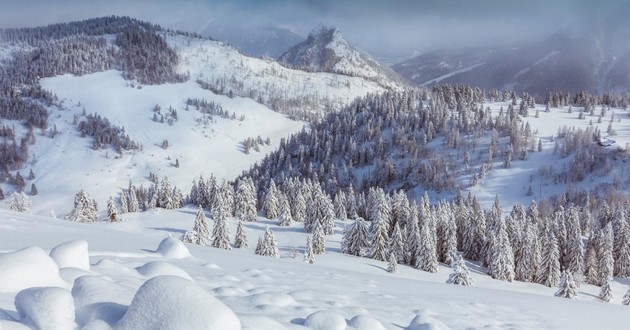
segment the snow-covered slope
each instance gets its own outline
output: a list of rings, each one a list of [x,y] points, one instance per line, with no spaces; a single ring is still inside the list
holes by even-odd
[[[82,188],[88,189],[100,205],[104,205],[109,195],[115,195],[131,181],[142,183],[150,172],[163,176],[168,176],[174,184],[187,191],[193,178],[201,174],[207,176],[212,173],[219,178],[232,179],[279,145],[281,138],[302,128],[303,122],[289,120],[284,116],[250,99],[221,96],[201,88],[193,81],[182,83],[134,87],[124,80],[118,71],[108,71],[79,77],[68,75],[41,80],[41,85],[61,99],[60,109],[53,106],[50,126],[56,125],[60,133],[53,138],[40,136],[32,150],[34,156],[31,166],[36,174],[34,182],[41,194],[33,197],[34,212],[44,214],[53,208],[60,216],[72,208],[72,195]],[[124,127],[130,138],[142,144],[143,150],[127,152],[120,158],[110,149],[96,151],[91,148],[92,137],[80,138],[81,134],[72,123],[75,115],[80,117],[84,109],[87,114],[97,113],[109,119],[112,124]],[[227,119],[216,116],[205,115],[191,106],[186,110],[185,100],[189,98],[203,99],[220,104],[224,110],[235,114],[236,119]],[[260,152],[243,153],[240,141],[254,137],[271,138],[271,146],[264,146]],[[177,111],[178,120],[171,124],[152,121],[156,104],[165,112],[170,106]],[[168,139],[169,147],[165,150],[161,144]],[[179,168],[173,166],[179,159]]]
[[[481,273],[477,266],[469,263],[476,286],[462,287],[444,283],[451,270],[441,266],[437,273],[428,273],[404,266],[395,274],[386,273],[386,263],[339,254],[340,227],[335,235],[327,237],[327,254],[317,256],[315,265],[303,263],[301,253],[307,234],[301,232],[301,225],[282,228],[267,220],[246,224],[246,231],[251,245],[267,224],[275,231],[281,251],[280,259],[256,256],[251,249],[234,249],[230,251],[187,244],[192,257],[166,258],[155,250],[169,233],[178,236],[184,230],[191,228],[194,218],[193,209],[127,214],[127,221],[120,223],[79,224],[47,218],[0,211],[0,242],[1,283],[18,286],[21,282],[26,291],[4,291],[0,293],[0,326],[6,329],[19,329],[31,324],[46,324],[46,328],[61,328],[74,321],[80,327],[105,329],[159,321],[161,327],[175,329],[189,322],[195,326],[221,323],[225,327],[239,323],[245,329],[301,329],[304,324],[313,329],[340,329],[511,328],[623,328],[630,320],[626,307],[619,304],[629,282],[620,278],[613,283],[614,297],[610,303],[600,303],[596,298],[599,288],[585,284],[580,287],[577,301],[553,297],[555,289],[529,283],[496,281]],[[84,260],[86,251],[89,256],[89,268],[60,268],[46,253],[63,242],[83,239],[88,245],[72,243],[55,256]],[[10,277],[7,268],[16,272],[30,270],[30,282],[25,282],[25,277]],[[299,254],[293,259],[290,248],[298,248]],[[40,288],[27,289],[41,286],[61,287],[57,290]],[[31,263],[26,265],[17,257],[28,257]],[[34,248],[14,253],[9,252],[29,246]],[[184,278],[190,276],[193,282]]]
[[[375,59],[366,53],[351,46],[343,37],[337,28],[321,26],[312,31],[306,40],[292,47],[278,58],[280,62],[288,66],[314,71],[332,72],[351,76],[362,77],[377,82],[381,85],[390,88],[403,85],[402,80],[393,70],[381,64]]]
[[[165,35],[166,40],[179,54],[181,58],[179,72],[189,74],[191,80],[200,82],[219,93],[232,94],[254,99],[278,111],[300,114],[325,110],[332,111],[358,97],[371,93],[380,93],[387,90],[375,82],[359,77],[351,77],[340,74],[317,72],[313,73],[284,67],[273,60],[248,57],[222,42],[175,35]]]
[[[210,36],[214,39],[226,42],[236,47],[241,50],[246,54],[257,57],[267,56],[274,58],[280,55],[292,46],[301,41],[303,37],[286,28],[273,25],[257,26],[243,26],[241,21],[234,21],[230,23],[220,22],[214,22],[210,23],[201,30],[201,34]]]

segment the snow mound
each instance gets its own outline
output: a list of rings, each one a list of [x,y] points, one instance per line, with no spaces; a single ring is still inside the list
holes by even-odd
[[[111,330],[112,328],[109,324],[104,321],[99,319],[100,320],[96,320],[92,321],[81,328],[81,330]]]
[[[169,236],[161,241],[156,251],[158,253],[167,258],[178,259],[186,258],[191,256],[190,252],[183,242],[178,239]]]
[[[281,292],[265,292],[263,293],[255,294],[251,295],[248,299],[250,305],[258,306],[265,305],[272,305],[278,307],[293,306],[298,304],[291,296]]]
[[[221,267],[213,263],[206,263],[208,264],[204,264],[203,267],[209,269],[217,269],[217,270],[221,269]]]
[[[220,301],[192,282],[173,276],[160,276],[149,280],[142,285],[137,292],[127,312],[117,325],[116,329],[220,329],[224,330],[241,329],[240,321],[234,312]]]
[[[54,287],[37,287],[23,290],[19,292],[15,298],[15,307],[23,323],[27,325],[31,325],[38,329],[48,329],[53,330],[58,329],[62,330],[75,328],[74,320],[75,316],[74,302],[71,293],[65,289]]]
[[[406,329],[407,330],[449,330],[450,328],[440,321],[429,315],[425,313],[425,314],[417,314]]]
[[[166,262],[158,261],[151,261],[140,267],[136,268],[138,272],[146,277],[151,278],[163,275],[167,275],[180,277],[195,282],[192,278],[187,272],[176,266]]]
[[[90,272],[85,270],[72,267],[67,267],[59,270],[61,278],[65,281],[70,284],[74,283],[77,278],[88,275],[93,275]]]
[[[76,308],[76,319],[80,326],[95,320],[102,319],[112,324],[119,320],[124,314],[126,310],[126,306],[132,301],[132,295],[129,289],[120,285],[97,276],[83,276],[76,279],[72,291],[72,295],[74,299]]]
[[[136,270],[118,261],[108,258],[104,258],[97,262],[94,267],[96,267],[108,273],[115,273],[121,275],[129,276],[134,277],[138,277],[138,274]]]
[[[287,329],[286,327],[270,317],[254,315],[247,315],[245,316],[241,316],[242,328],[244,330],[280,330]]]
[[[213,289],[213,291],[217,296],[228,297],[238,297],[246,295],[247,293],[246,291],[242,289],[237,287],[227,286],[223,286]]]
[[[59,268],[72,267],[87,270],[90,268],[88,248],[88,243],[83,240],[76,240],[63,243],[53,248],[50,253],[50,257],[56,262]]]
[[[346,321],[343,316],[334,311],[326,310],[322,310],[313,313],[308,316],[304,322],[304,326],[312,329],[319,330],[346,330]]]
[[[0,254],[0,292],[17,292],[30,287],[39,286],[62,286],[62,281],[59,274],[59,269],[54,260],[52,260],[44,250],[38,247],[29,247],[24,249],[8,253]]]
[[[384,326],[377,320],[372,317],[368,315],[357,315],[351,319],[347,324],[355,329],[360,330],[385,330]]]

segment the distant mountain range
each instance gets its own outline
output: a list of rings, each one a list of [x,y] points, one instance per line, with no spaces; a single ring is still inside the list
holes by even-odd
[[[574,27],[567,28],[554,34],[546,39],[510,48],[485,48],[440,50],[427,53],[394,65],[393,69],[404,77],[418,85],[431,85],[437,83],[463,83],[488,89],[513,89],[545,96],[550,91],[565,91],[574,92],[585,91],[602,93],[610,91],[619,92],[627,91],[630,84],[630,25],[622,14],[613,14],[604,19],[587,22],[581,22]]]

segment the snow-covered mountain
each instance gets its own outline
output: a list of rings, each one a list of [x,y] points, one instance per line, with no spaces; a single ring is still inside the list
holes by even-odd
[[[364,78],[377,82],[381,85],[389,88],[404,85],[403,79],[388,67],[380,63],[367,53],[352,46],[344,39],[339,30],[335,27],[320,26],[312,31],[306,40],[292,47],[277,59],[286,66],[312,71],[329,72]]]
[[[598,92],[624,92],[630,83],[630,38],[630,27],[621,10],[604,19],[581,21],[574,26],[568,27],[543,40],[528,43],[507,48],[492,48],[443,50],[427,53],[394,65],[393,69],[401,75],[419,85],[430,85],[436,83],[463,83],[487,89],[510,89],[530,92],[544,97],[550,91],[568,91],[575,94],[581,91]]]
[[[262,26],[245,26],[233,24],[221,24],[216,23],[205,26],[200,33],[221,41],[227,42],[240,50],[245,54],[255,57],[260,57],[264,56],[274,58],[279,56],[292,46],[303,40],[303,37],[288,29],[272,25]]]

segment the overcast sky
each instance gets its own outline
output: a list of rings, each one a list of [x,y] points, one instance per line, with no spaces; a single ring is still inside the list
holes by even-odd
[[[148,0],[0,0],[0,27],[19,27],[41,25],[107,15],[126,15],[153,22],[168,27],[198,32],[210,23],[220,23],[242,25],[276,25],[288,28],[305,37],[318,23],[337,26],[350,42],[381,57],[390,53],[396,56],[409,56],[413,53],[448,47],[479,46],[509,42],[519,42],[543,37],[573,22],[587,21],[630,2],[630,0],[383,0],[185,0],[178,1]]]

